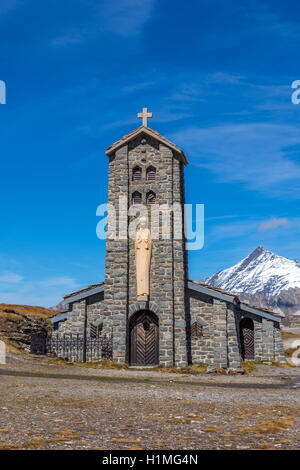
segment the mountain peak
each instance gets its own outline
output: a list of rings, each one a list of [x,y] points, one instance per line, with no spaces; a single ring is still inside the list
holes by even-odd
[[[285,258],[265,249],[261,246],[259,246],[247,256],[247,257],[232,267],[219,272],[206,280],[207,284],[227,290],[239,294],[243,293],[248,294],[262,294],[267,298],[278,295],[281,291],[293,288],[300,288],[300,264],[296,261]]]
[[[248,257],[251,256],[260,256],[262,254],[268,253],[275,254],[270,251],[265,249],[265,248],[260,245],[261,246],[259,246],[248,255]]]

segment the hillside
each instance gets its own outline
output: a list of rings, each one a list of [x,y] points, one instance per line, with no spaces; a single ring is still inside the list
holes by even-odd
[[[51,330],[51,324],[48,318],[58,312],[49,309],[37,306],[18,305],[8,304],[0,304],[0,338],[6,341],[12,341],[16,342],[18,346],[24,349],[29,349],[30,343],[31,333],[36,332],[46,332]]]

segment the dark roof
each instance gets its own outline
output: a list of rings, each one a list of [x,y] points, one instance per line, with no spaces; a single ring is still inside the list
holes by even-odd
[[[238,300],[239,300],[238,296],[237,295],[223,289],[219,288],[209,285],[208,285],[204,283],[191,280],[188,281],[196,285],[202,286],[209,289],[222,293],[226,295],[231,296]]]
[[[63,309],[65,310],[59,310],[54,314],[49,317],[50,319],[57,316],[57,315],[62,314],[68,313],[70,311],[67,309]]]
[[[160,141],[167,146],[179,153],[182,159],[184,164],[187,165],[187,159],[185,153],[177,146],[161,135],[156,131],[147,127],[141,126],[133,131],[127,134],[107,148],[106,153],[109,157],[112,153],[127,142],[134,138],[138,135],[142,133],[149,135],[155,138]]]
[[[220,292],[222,294],[233,297],[236,302],[242,304],[246,305],[251,308],[264,312],[268,313],[279,318],[283,316],[282,314],[274,312],[273,310],[265,307],[260,307],[252,305],[247,301],[241,300],[238,296],[238,295],[220,288],[215,287],[204,283],[189,280],[190,283],[195,284],[195,286],[201,286],[207,289],[209,289],[216,292]]]
[[[207,294],[207,291],[211,291],[211,295],[213,296],[215,295],[223,300],[236,303],[242,309],[240,310],[250,311],[251,309],[255,311],[254,313],[259,314],[259,312],[264,312],[268,315],[275,317],[279,320],[283,316],[282,314],[273,312],[272,310],[268,308],[255,306],[246,301],[241,301],[237,294],[200,282],[189,280],[188,283],[188,288],[197,290],[203,288],[203,293]],[[72,301],[79,300],[82,293],[82,298],[88,297],[88,292],[100,287],[104,288],[104,282],[100,282],[100,283],[87,286],[86,288],[82,289],[66,295],[64,299]],[[94,291],[90,293],[93,295]]]
[[[70,293],[64,296],[64,299],[66,299],[75,295],[77,295],[85,292],[91,289],[93,289],[100,286],[104,284],[104,282],[101,282],[97,284],[90,285],[83,289]]]

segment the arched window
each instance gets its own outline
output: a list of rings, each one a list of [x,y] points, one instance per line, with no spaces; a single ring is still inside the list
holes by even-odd
[[[132,194],[132,203],[135,204],[141,204],[142,202],[142,196],[140,192],[136,191]]]
[[[135,181],[141,181],[142,177],[142,170],[139,166],[135,166],[137,167],[134,167],[132,174],[132,180]]]
[[[152,166],[151,166],[147,168],[146,173],[146,180],[149,181],[155,181],[156,177],[156,168],[155,168]]]
[[[153,191],[149,191],[146,196],[146,204],[149,205],[154,205],[156,202],[156,195]]]

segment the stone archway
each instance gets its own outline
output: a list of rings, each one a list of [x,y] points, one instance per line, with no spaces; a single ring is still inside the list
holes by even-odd
[[[254,346],[254,324],[252,319],[248,318],[243,318],[240,322],[240,337],[241,351],[241,355],[243,360],[254,360],[255,355]]]
[[[159,323],[158,318],[155,314],[148,310],[141,310],[131,317],[129,326],[130,340],[130,365],[137,366],[156,366],[159,362]]]

